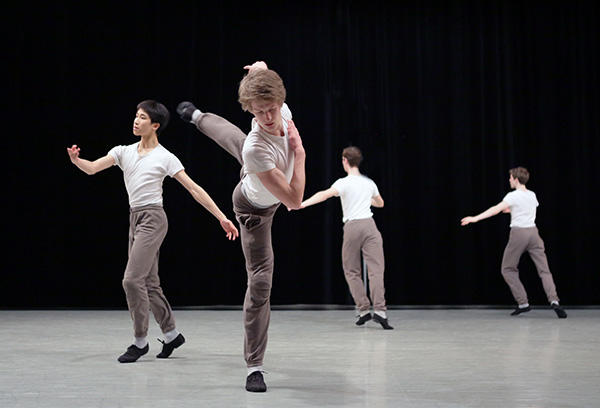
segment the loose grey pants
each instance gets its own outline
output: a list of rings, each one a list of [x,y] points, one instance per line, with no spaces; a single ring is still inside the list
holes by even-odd
[[[361,312],[369,310],[370,305],[361,276],[361,252],[366,262],[370,289],[370,294],[374,310],[386,311],[384,280],[384,267],[385,267],[382,237],[372,217],[365,219],[347,221],[344,225],[344,230],[342,250],[342,261],[345,277],[356,305]]]
[[[246,264],[247,278],[247,288],[243,308],[243,317],[245,333],[244,340],[244,356],[248,367],[262,366],[267,344],[270,318],[270,297],[274,264],[274,257],[271,238],[271,228],[274,215],[280,204],[263,209],[254,207],[241,192],[241,180],[234,190],[232,197],[234,212],[240,227],[240,238]],[[242,149],[246,135],[238,128],[223,118],[209,113],[202,113],[196,122],[197,128],[237,159],[243,166]]]
[[[175,321],[171,308],[162,290],[158,274],[159,252],[160,247],[167,233],[168,223],[166,215],[162,207],[157,205],[152,205],[130,209],[130,222],[128,251],[129,257],[122,283],[126,296],[128,307],[133,321],[135,337],[146,337],[148,332],[149,312],[151,310],[163,333],[175,329]]]
[[[502,261],[501,273],[509,287],[513,296],[518,304],[524,304],[528,303],[527,293],[519,278],[518,264],[523,253],[527,251],[535,265],[546,295],[549,302],[559,301],[552,275],[549,268],[545,250],[544,243],[539,234],[537,227],[525,228],[518,228],[514,227],[510,229],[509,240],[505,249]]]

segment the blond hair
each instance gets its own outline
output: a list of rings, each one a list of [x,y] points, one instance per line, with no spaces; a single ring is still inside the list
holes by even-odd
[[[250,111],[252,101],[259,100],[267,100],[276,102],[283,105],[286,97],[286,91],[281,78],[275,71],[268,69],[257,69],[249,72],[241,81],[238,92],[239,97],[238,99],[244,111]]]

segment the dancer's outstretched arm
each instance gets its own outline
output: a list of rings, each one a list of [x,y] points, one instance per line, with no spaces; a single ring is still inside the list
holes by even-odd
[[[510,212],[509,205],[509,204],[503,201],[496,205],[491,207],[485,211],[475,216],[468,216],[461,219],[461,225],[464,226],[470,223],[474,223],[487,218],[491,217],[500,213],[501,212]],[[505,211],[508,209],[509,211]]]
[[[113,156],[107,155],[94,161],[85,160],[79,157],[80,149],[77,145],[74,145],[70,148],[67,147],[67,151],[71,162],[77,166],[81,170],[87,174],[92,175],[108,168],[115,164]]]
[[[182,184],[187,189],[194,199],[218,219],[222,228],[227,233],[226,235],[229,240],[235,240],[239,234],[237,229],[234,225],[222,212],[206,191],[191,179],[184,170],[182,170],[175,174],[174,178]]]
[[[318,192],[306,200],[302,202],[300,208],[306,208],[306,207],[320,203],[330,198],[339,196],[338,191],[332,187]]]

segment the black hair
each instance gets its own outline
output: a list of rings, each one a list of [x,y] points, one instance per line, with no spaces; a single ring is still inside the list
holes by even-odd
[[[145,111],[148,115],[150,117],[151,123],[159,123],[159,126],[156,132],[158,136],[166,127],[168,123],[170,118],[170,114],[167,108],[162,104],[154,100],[144,100],[137,105],[137,110],[141,109]]]

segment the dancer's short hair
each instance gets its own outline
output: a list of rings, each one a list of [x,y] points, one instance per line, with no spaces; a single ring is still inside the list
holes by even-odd
[[[285,102],[286,92],[282,79],[275,71],[268,69],[254,69],[244,76],[240,83],[238,93],[239,97],[238,99],[244,111],[251,111],[251,103],[255,100],[271,100],[281,105]]]
[[[170,118],[170,114],[167,108],[162,104],[154,100],[144,100],[137,105],[137,110],[141,109],[145,111],[148,115],[150,117],[151,123],[159,123],[159,126],[156,132],[158,136],[166,127],[168,123]]]
[[[520,184],[524,185],[528,182],[530,175],[527,169],[523,167],[517,167],[509,170],[509,174],[514,178],[512,179],[518,179]]]
[[[361,151],[358,147],[352,146],[351,146],[344,148],[344,149],[341,155],[347,159],[348,163],[351,167],[359,167],[359,166],[362,161],[363,157]]]

